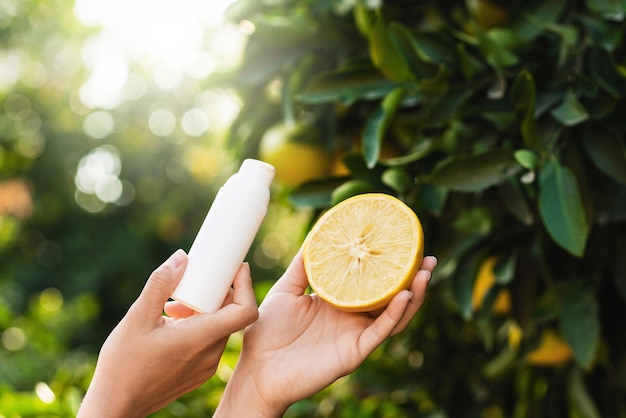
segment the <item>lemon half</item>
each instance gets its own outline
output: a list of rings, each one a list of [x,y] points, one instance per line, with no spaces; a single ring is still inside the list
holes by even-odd
[[[401,290],[409,288],[413,278],[422,263],[424,242],[422,226],[415,212],[400,200],[390,195],[378,193],[368,193],[352,197],[341,202],[324,213],[315,224],[305,240],[303,248],[304,267],[311,287],[321,298],[339,309],[347,311],[366,312],[384,307]]]

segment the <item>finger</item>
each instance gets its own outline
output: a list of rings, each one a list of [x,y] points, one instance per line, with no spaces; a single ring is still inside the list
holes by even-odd
[[[164,310],[167,315],[173,318],[186,318],[193,315],[195,311],[179,302],[175,301],[167,301],[164,307]]]
[[[233,298],[234,290],[231,288],[229,288],[226,296],[222,305],[222,307],[233,302]]]
[[[281,292],[292,293],[298,295],[303,295],[308,286],[308,281],[304,267],[302,255],[302,247],[294,257],[284,274],[282,276],[274,285],[270,290],[269,293]]]
[[[359,339],[358,344],[359,351],[363,357],[362,360],[378,347],[384,340],[390,336],[393,330],[402,318],[408,305],[411,296],[411,292],[407,290],[403,290],[396,294],[383,312],[364,330]]]
[[[170,256],[163,264],[153,271],[134,305],[147,315],[156,317],[161,315],[165,304],[173,292],[182,277],[187,261],[187,255],[181,248]]]
[[[415,277],[410,288],[412,296],[401,319],[392,331],[391,335],[395,335],[401,332],[405,329],[421,307],[425,299],[426,291],[431,275],[430,271],[426,270],[419,270]]]
[[[432,256],[426,256],[423,261],[421,268],[416,275],[411,285],[410,289],[413,295],[410,301],[406,311],[403,317],[393,331],[391,335],[394,335],[404,330],[420,308],[424,301],[427,287],[437,263],[436,257]]]
[[[426,277],[421,280],[426,280],[426,284],[428,284],[432,273],[437,264],[437,259],[433,256],[428,256],[424,258],[420,269],[414,277],[409,289],[415,294],[422,295],[424,292],[424,290],[420,290],[421,286],[417,285],[417,288],[415,282],[419,275],[425,275],[424,271],[428,272]],[[369,312],[369,317],[376,318],[383,312],[385,308],[381,308],[374,311]],[[412,298],[410,302],[414,304],[420,303],[419,296],[416,298]]]
[[[181,318],[186,318],[195,314],[197,312],[192,309],[177,301],[167,301],[164,307],[165,314],[170,317],[178,319]],[[229,289],[226,297],[222,306],[232,303],[233,297],[233,288]]]
[[[249,263],[243,263],[233,281],[232,304],[243,306],[257,307],[257,303],[252,284],[250,268]]]
[[[213,334],[221,338],[226,337],[234,332],[244,328],[258,318],[258,308],[252,284],[249,265],[245,262],[240,268],[234,279],[233,284],[234,290],[232,296],[232,303],[226,305],[216,312],[212,314],[206,314],[196,315],[202,320],[205,334]]]
[[[395,295],[387,307],[372,323],[362,334],[359,340],[359,345],[361,352],[368,355],[390,335],[394,335],[404,330],[421,306],[425,298],[426,288],[433,272],[437,264],[437,258],[430,256],[423,258],[421,269],[417,273],[412,283],[409,291],[402,291]]]
[[[430,272],[432,274],[437,265],[438,262],[436,257],[432,256],[427,256],[423,258],[422,265],[421,264],[420,270],[426,270]]]

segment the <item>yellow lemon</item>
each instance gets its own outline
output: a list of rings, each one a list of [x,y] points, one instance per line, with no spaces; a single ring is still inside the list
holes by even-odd
[[[516,350],[520,347],[521,342],[523,338],[523,332],[520,326],[515,322],[508,327],[507,338],[508,345],[511,349]]]
[[[424,242],[422,226],[415,212],[400,200],[390,195],[375,193],[366,193],[348,198],[325,212],[315,224],[305,240],[303,251],[304,266],[311,287],[323,300],[344,311],[367,312],[386,306],[395,294],[409,287],[422,262]]]
[[[551,329],[545,329],[542,333],[539,345],[536,349],[530,352],[527,357],[527,363],[532,365],[543,366],[550,366],[563,364],[569,362],[573,357],[573,353],[569,345],[565,342],[561,336]]]
[[[510,15],[510,11],[505,7],[492,0],[466,0],[466,5],[470,13],[477,23],[483,30],[487,30],[491,28],[504,25],[508,22]]]
[[[276,180],[284,186],[295,187],[305,182],[325,176],[329,170],[330,157],[321,144],[315,141],[316,132],[314,128],[306,125],[281,123],[272,127],[265,132],[259,144],[258,158],[274,166],[276,170]]]
[[[474,285],[472,293],[472,306],[474,311],[479,310],[482,306],[483,301],[486,295],[496,281],[494,270],[497,260],[495,257],[489,257],[481,263]],[[492,313],[496,315],[505,315],[511,311],[512,304],[510,291],[507,289],[503,289],[498,292],[498,294],[492,306]]]

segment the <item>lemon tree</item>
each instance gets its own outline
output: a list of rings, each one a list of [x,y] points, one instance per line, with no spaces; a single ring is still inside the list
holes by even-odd
[[[317,215],[356,193],[386,193],[404,201],[418,214],[425,233],[424,251],[437,255],[440,262],[416,325],[401,342],[395,341],[350,382],[352,393],[364,393],[364,397],[343,395],[340,389],[316,397],[340,416],[415,416],[417,410],[425,416],[621,416],[626,410],[626,393],[612,372],[626,362],[625,332],[616,315],[626,309],[626,266],[623,255],[626,251],[626,125],[622,116],[625,105],[626,3],[622,0],[541,1],[537,0],[365,1],[259,2],[240,0],[228,11],[232,21],[255,24],[237,78],[245,106],[233,127],[248,127],[247,143],[254,145],[271,121],[291,114],[295,121],[313,120],[324,133],[317,141],[333,154],[351,149],[345,138],[355,138],[358,146],[334,161],[330,174],[306,181],[289,191],[290,203]],[[540,368],[528,363],[549,329],[571,349],[571,359]],[[280,86],[280,101],[272,108],[254,99],[271,86]],[[392,158],[385,158],[383,150],[392,143],[399,152]],[[320,412],[313,403],[304,403],[310,415]],[[600,395],[599,388],[607,388],[611,396]]]

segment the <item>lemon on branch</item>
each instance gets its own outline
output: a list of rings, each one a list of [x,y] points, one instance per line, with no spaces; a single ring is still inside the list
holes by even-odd
[[[263,135],[259,144],[258,158],[274,166],[276,170],[276,180],[283,185],[289,187],[295,187],[305,182],[325,176],[329,172],[330,158],[319,138],[319,133],[315,127],[309,125],[297,123],[279,123],[269,128]]]

